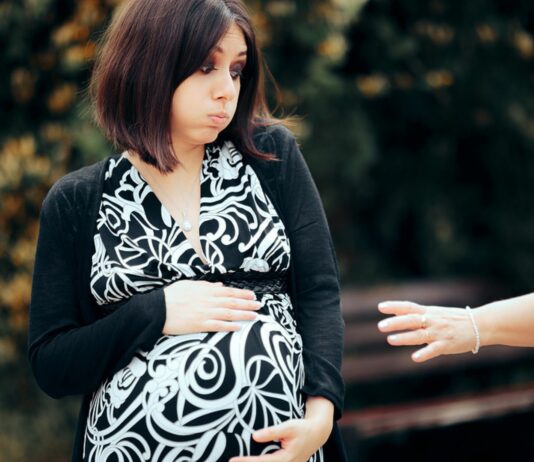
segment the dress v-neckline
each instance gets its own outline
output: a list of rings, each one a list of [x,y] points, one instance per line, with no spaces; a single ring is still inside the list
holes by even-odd
[[[146,186],[155,199],[157,203],[168,216],[171,223],[171,228],[177,228],[182,236],[187,246],[191,251],[196,259],[200,261],[204,267],[210,266],[210,262],[205,256],[205,251],[202,245],[202,237],[200,231],[202,211],[202,184],[204,180],[204,168],[209,156],[209,149],[206,144],[204,151],[204,156],[201,165],[199,174],[200,176],[199,180],[200,194],[198,224],[198,239],[201,252],[200,254],[195,248],[177,219],[174,217],[156,194],[147,180],[130,160],[129,158],[121,154],[121,158],[127,161],[130,166],[134,169],[136,173]]]

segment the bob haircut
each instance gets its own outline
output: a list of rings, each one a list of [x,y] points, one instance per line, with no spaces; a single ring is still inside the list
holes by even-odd
[[[282,123],[282,119],[274,119],[269,110],[265,99],[263,69],[265,65],[255,35],[249,15],[241,0],[129,0],[119,7],[103,37],[92,73],[89,88],[96,123],[115,146],[137,152],[143,161],[155,166],[164,174],[173,171],[179,162],[172,149],[170,129],[170,116],[173,93],[180,84],[202,66],[231,25],[235,24],[242,30],[248,50],[236,112],[230,124],[219,135],[216,144],[230,139],[243,154],[272,160],[274,155],[258,151],[252,140],[256,128]]]

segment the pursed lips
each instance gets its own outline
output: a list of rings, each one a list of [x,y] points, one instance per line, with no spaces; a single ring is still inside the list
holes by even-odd
[[[215,114],[211,114],[210,113],[209,118],[216,123],[220,124],[225,122],[229,119],[229,115],[226,113],[219,113]]]

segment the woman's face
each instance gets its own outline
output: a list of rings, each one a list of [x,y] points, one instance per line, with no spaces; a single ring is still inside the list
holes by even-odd
[[[239,27],[234,24],[228,30],[201,68],[181,83],[175,90],[172,101],[171,118],[171,131],[173,143],[176,152],[215,141],[219,133],[229,125],[236,111],[241,84],[240,77],[246,63],[246,57],[247,47],[243,33]]]

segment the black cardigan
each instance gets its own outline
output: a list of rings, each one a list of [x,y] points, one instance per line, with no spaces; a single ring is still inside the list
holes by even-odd
[[[80,461],[87,413],[91,396],[104,379],[127,365],[139,348],[150,349],[162,334],[166,313],[163,287],[115,303],[120,307],[104,318],[99,317],[95,302],[90,292],[90,272],[96,226],[105,173],[109,160],[119,156],[115,154],[93,164],[69,173],[61,178],[51,187],[42,204],[30,304],[28,351],[33,373],[39,386],[53,398],[79,394],[84,395],[81,407],[72,456],[72,461]],[[340,310],[338,267],[331,237],[319,194],[303,157],[291,132],[281,125],[257,131],[255,138],[256,145],[261,151],[274,153],[282,162],[270,161],[244,156],[244,160],[250,164],[285,225],[291,245],[290,292],[292,303],[296,310],[297,328],[302,337],[305,380],[303,391],[305,395],[327,397],[334,405],[334,421],[342,416],[344,397],[344,383],[340,372],[342,357],[344,322]],[[325,447],[326,461],[346,460],[336,421],[333,431]]]

